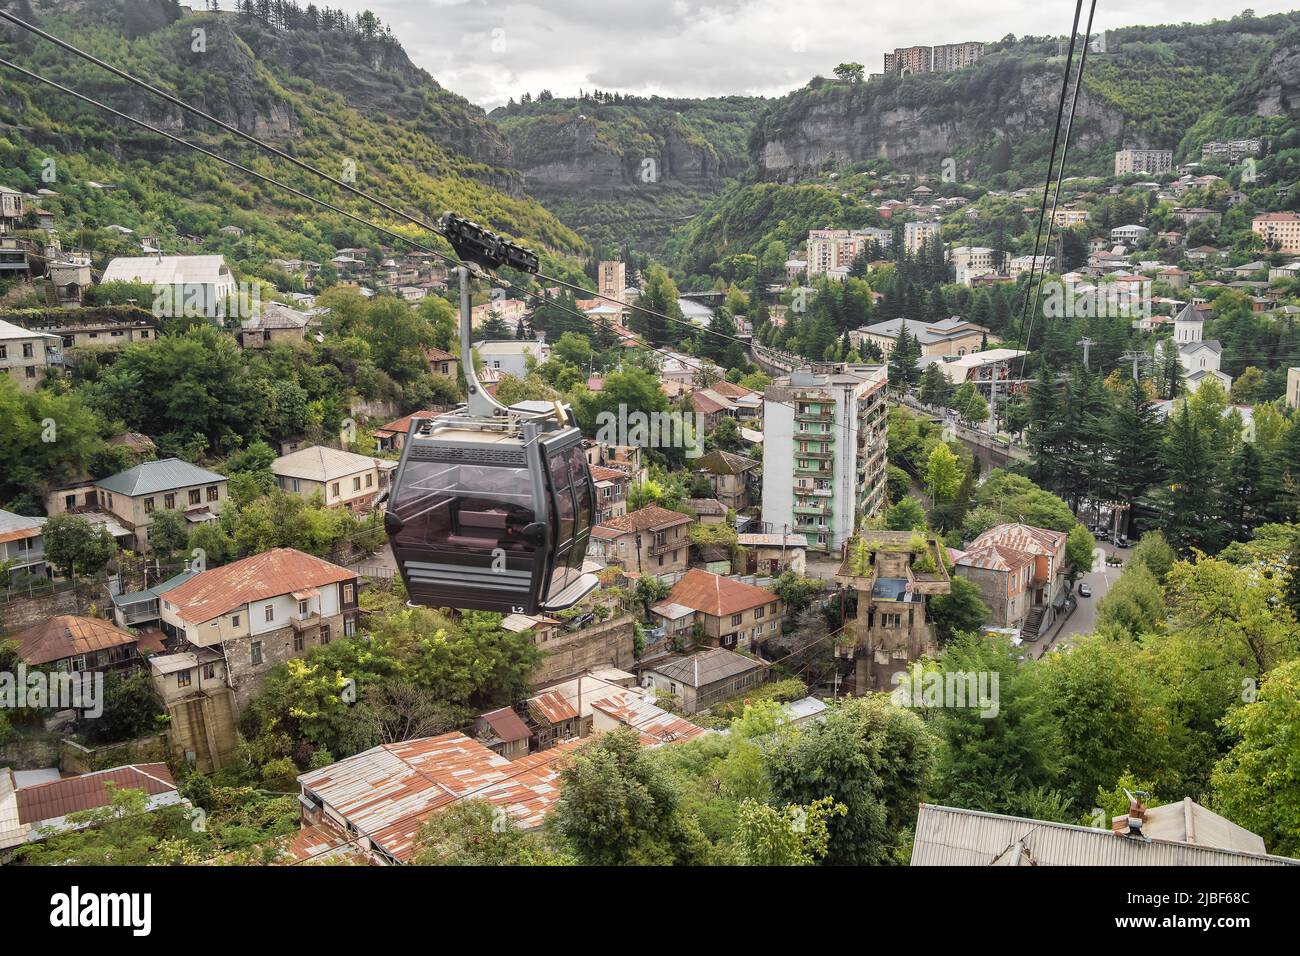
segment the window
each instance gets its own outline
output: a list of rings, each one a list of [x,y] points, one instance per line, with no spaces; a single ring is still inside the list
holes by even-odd
[[[151,497],[144,499],[144,510],[147,515],[155,511],[155,499]]]
[[[344,621],[343,632],[345,636],[352,636],[356,634],[356,621],[352,619],[347,619]]]
[[[264,606],[265,621],[270,622],[274,621],[274,605],[268,604]]]
[[[304,647],[304,637],[299,633],[295,633],[293,640],[293,649],[295,653],[303,652]]]
[[[3,345],[0,345],[0,359],[7,359],[7,346]]]
[[[361,490],[361,480],[360,476],[354,476],[352,480],[352,488],[353,492]]]
[[[251,662],[253,666],[259,666],[264,662],[263,655],[263,647],[262,642],[254,642],[251,646]]]
[[[34,351],[32,343],[24,343],[22,347],[23,357],[26,358],[30,358],[34,357]]]
[[[240,624],[241,616],[239,615],[232,615],[231,620],[231,624],[232,628],[239,628]]]
[[[343,587],[343,604],[349,604],[353,603],[355,594],[354,589],[354,585],[350,584],[345,584]]]
[[[33,366],[27,366],[25,370],[27,378],[36,378],[36,368]]]
[[[298,604],[299,615],[305,615],[308,613],[309,603],[307,600],[300,600]]]
[[[731,624],[735,626],[740,624],[742,620],[742,614],[735,614],[731,616]]]
[[[214,680],[216,675],[215,665],[211,663],[203,665],[201,676],[205,680]]]
[[[365,477],[365,486],[368,488],[373,487],[373,474],[367,473]]]
[[[657,566],[663,567],[665,562],[664,560],[664,556],[660,555],[657,559]]]
[[[177,673],[177,687],[182,688],[191,686],[192,680],[192,671],[188,669]]]
[[[188,501],[190,505],[199,505],[201,502],[201,490],[196,488],[188,490]]]
[[[321,645],[327,645],[331,639],[331,630],[329,625],[322,624],[320,628],[320,641]]]
[[[331,494],[336,497],[340,495],[340,485],[337,481],[331,484]]]
[[[219,487],[215,485],[207,487],[206,492],[206,500],[209,502],[215,502],[219,500]]]
[[[754,615],[756,619],[764,617],[766,613],[766,607],[757,607],[754,611]]]
[[[174,493],[167,493],[164,498],[164,506],[166,510],[174,510],[176,503],[176,497]]]

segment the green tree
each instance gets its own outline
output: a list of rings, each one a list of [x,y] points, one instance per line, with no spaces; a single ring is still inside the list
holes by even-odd
[[[963,480],[963,470],[957,457],[945,443],[939,443],[934,446],[927,460],[925,475],[926,485],[936,505],[946,505],[952,503]]]
[[[503,810],[484,800],[471,798],[459,801],[431,815],[417,834],[412,864],[420,866],[517,866],[562,865],[573,861],[545,846],[542,836],[521,831],[510,820]]]
[[[934,625],[936,637],[942,647],[961,634],[979,633],[990,617],[990,610],[984,602],[979,587],[965,578],[953,575],[949,593],[935,595],[929,598],[927,607],[930,618]]]
[[[829,841],[828,819],[836,815],[847,815],[847,807],[827,797],[805,806],[790,806],[778,808],[750,799],[743,801],[738,808],[738,819],[734,841],[737,865],[745,866],[809,866],[826,855]]]
[[[915,530],[922,531],[927,528],[927,521],[925,511],[919,502],[914,498],[906,497],[891,505],[886,512],[885,525],[887,529],[896,531]]]
[[[925,796],[935,757],[935,741],[925,724],[914,714],[895,707],[875,696],[844,701],[829,713],[825,722],[794,735],[779,737],[769,751],[767,766],[775,804],[805,806],[827,798],[845,807],[845,813],[827,819],[829,838],[826,862],[834,865],[881,864],[895,860],[904,833],[915,817],[917,804]]]
[[[1261,835],[1271,853],[1300,857],[1300,738],[1300,659],[1292,659],[1273,669],[1262,683],[1256,699],[1228,713],[1223,724],[1235,739],[1232,748],[1214,768],[1212,806],[1235,822]]]
[[[550,821],[582,865],[691,865],[706,861],[708,844],[696,820],[683,809],[680,789],[641,747],[636,731],[622,729],[597,736],[580,747],[561,771],[561,791]]]
[[[105,528],[91,524],[87,519],[72,514],[61,514],[50,517],[41,529],[47,557],[53,566],[65,576],[71,578],[80,575],[91,575],[103,570],[116,553],[117,548],[115,540]]]
[[[1093,558],[1096,545],[1092,533],[1081,524],[1077,524],[1069,531],[1066,543],[1065,570],[1071,589],[1082,575],[1093,570]]]
[[[176,510],[163,510],[154,513],[148,529],[148,537],[151,551],[161,559],[168,559],[185,548],[188,542],[189,525],[184,515]]]

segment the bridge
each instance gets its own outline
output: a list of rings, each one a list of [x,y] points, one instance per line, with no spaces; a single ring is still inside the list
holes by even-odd
[[[944,426],[945,433],[961,442],[981,464],[981,472],[986,473],[996,468],[1004,468],[1014,461],[1027,461],[1031,458],[1028,449],[982,430],[969,427],[955,420],[951,420],[909,396],[904,396],[901,401],[894,401],[912,411]]]

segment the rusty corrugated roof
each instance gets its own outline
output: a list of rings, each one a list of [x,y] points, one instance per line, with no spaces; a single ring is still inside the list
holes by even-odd
[[[153,796],[176,790],[176,786],[165,763],[149,763],[124,766],[85,774],[18,790],[17,795],[20,822],[30,825],[65,816],[71,813],[107,806],[110,800],[106,784],[112,782],[120,789],[142,790]]]
[[[409,860],[416,850],[415,837],[430,814],[463,798],[483,799],[503,809],[517,826],[528,829],[539,825],[559,794],[557,762],[572,748],[561,746],[513,763],[460,733],[454,732],[438,736],[379,746],[319,770],[300,775],[297,780],[383,850],[399,861]]]
[[[357,577],[355,572],[293,549],[279,548],[204,572],[166,592],[164,600],[177,608],[181,618],[192,623],[203,623],[251,602],[289,594],[296,590],[353,580]]]
[[[104,620],[68,615],[60,615],[19,633],[13,637],[18,643],[20,656],[28,663],[34,665],[46,664],[72,657],[135,643],[136,637]]]
[[[956,565],[1003,572],[1013,572],[1036,560],[1033,555],[1002,545],[991,544],[978,547],[974,547],[955,560]]]

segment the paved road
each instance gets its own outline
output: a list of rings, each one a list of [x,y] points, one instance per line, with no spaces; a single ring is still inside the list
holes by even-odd
[[[1035,645],[1032,650],[1033,656],[1038,657],[1056,647],[1070,647],[1079,636],[1090,634],[1095,627],[1098,604],[1121,575],[1123,569],[1098,563],[1093,571],[1082,576],[1079,583],[1087,582],[1092,590],[1092,597],[1084,598],[1076,595],[1077,606],[1072,615],[1046,638]],[[1107,544],[1104,549],[1108,555],[1116,555],[1122,560],[1126,560],[1132,553],[1132,549],[1117,549]]]

